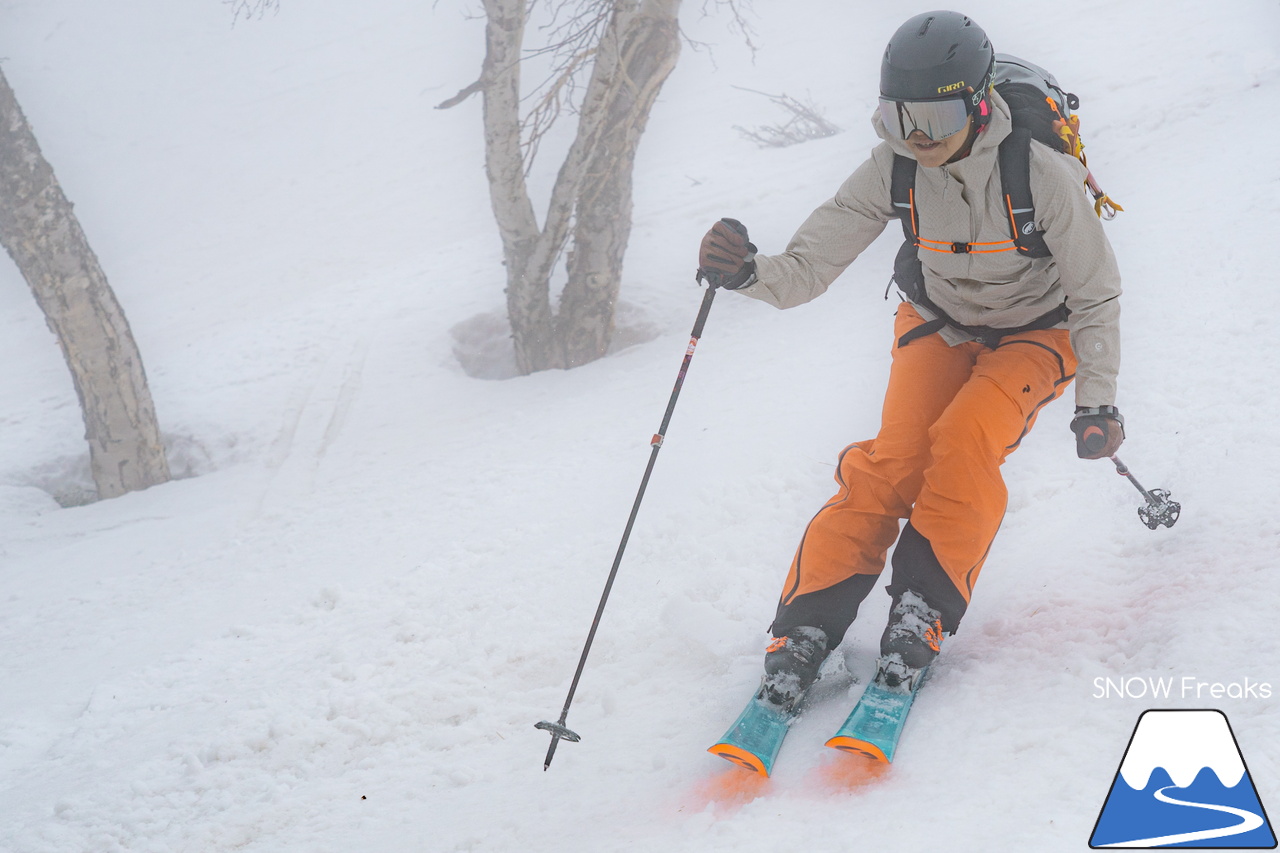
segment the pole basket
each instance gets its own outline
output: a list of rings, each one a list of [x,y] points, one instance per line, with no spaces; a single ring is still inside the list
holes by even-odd
[[[560,724],[547,721],[542,721],[535,724],[535,728],[549,732],[557,739],[562,739],[573,743],[577,743],[581,741],[581,737],[575,732]]]
[[[1152,489],[1149,494],[1153,500],[1138,508],[1137,512],[1141,520],[1150,529],[1155,531],[1161,524],[1170,529],[1180,517],[1180,503],[1170,500],[1170,492],[1163,489]]]

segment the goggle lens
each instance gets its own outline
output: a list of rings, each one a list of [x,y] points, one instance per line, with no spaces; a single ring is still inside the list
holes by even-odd
[[[966,99],[959,98],[925,101],[899,101],[881,97],[879,105],[883,123],[890,132],[904,140],[918,129],[933,141],[942,140],[964,129],[969,116]]]

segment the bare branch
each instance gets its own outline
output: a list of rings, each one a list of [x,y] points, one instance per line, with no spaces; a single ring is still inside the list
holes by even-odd
[[[742,37],[745,44],[750,51],[754,62],[759,47],[754,42],[755,32],[748,19],[751,9],[751,0],[704,0],[701,11],[704,18],[714,14],[722,7],[727,8],[731,16],[729,27],[731,32],[736,30]],[[712,44],[693,39],[681,28],[679,37],[694,51],[700,53],[705,51],[715,66],[714,50]]]
[[[461,90],[454,96],[436,105],[435,109],[443,110],[451,108],[463,102],[473,95],[483,90],[484,86],[484,81],[482,77]]]
[[[704,5],[704,13],[709,3],[718,8],[723,7],[728,8],[732,19],[729,29],[738,31],[754,57],[759,49],[753,40],[755,33],[748,20],[747,15],[750,10],[750,0],[705,0]]]
[[[520,62],[540,58],[550,59],[550,67],[545,76],[520,99],[526,110],[520,121],[522,157],[526,176],[531,173],[542,141],[555,123],[565,114],[580,114],[580,108],[598,47],[613,17],[632,4],[615,0],[555,0],[549,3],[551,19],[538,28],[546,36],[543,46],[521,49]],[[740,34],[754,55],[757,47],[753,40],[754,32],[749,21],[750,0],[704,0],[703,13],[708,14],[727,9],[731,16],[730,29]],[[455,105],[475,91],[469,87],[441,105],[441,109]],[[683,37],[696,50],[705,46]]]
[[[552,8],[552,21],[539,28],[549,33],[546,46],[529,51],[530,55],[557,51],[569,45],[593,44],[598,42],[603,30],[618,5],[617,0],[561,0]],[[575,12],[563,23],[557,21],[563,11],[573,8]]]
[[[526,174],[532,169],[541,140],[560,116],[566,112],[575,113],[590,65],[606,29],[620,5],[618,0],[561,0],[552,7],[552,20],[539,29],[548,33],[546,43],[542,47],[524,50],[522,61],[538,57],[551,57],[551,71],[523,98],[534,105],[521,121]],[[566,13],[567,19],[559,20]]]
[[[229,6],[232,10],[232,23],[242,18],[245,20],[262,19],[267,12],[278,13],[280,0],[221,0],[224,6]]]
[[[743,87],[734,86],[739,89],[761,95],[791,113],[791,118],[783,123],[758,127],[754,131],[738,126],[734,126],[744,137],[755,142],[761,147],[785,147],[814,139],[826,138],[840,133],[842,129],[826,119],[812,102],[803,102],[786,94],[774,95]]]
[[[531,169],[541,140],[565,109],[573,110],[573,92],[577,85],[576,78],[588,60],[596,55],[597,50],[593,47],[569,58],[562,66],[559,75],[548,84],[544,84],[546,90],[538,102],[523,119],[521,125],[526,175]]]

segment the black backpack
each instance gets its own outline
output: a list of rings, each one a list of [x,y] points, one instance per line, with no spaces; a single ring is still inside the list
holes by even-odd
[[[891,184],[891,196],[895,212],[902,224],[905,240],[895,261],[893,281],[910,301],[925,306],[939,318],[913,330],[899,342],[899,346],[949,325],[966,332],[984,344],[993,346],[1008,334],[1053,327],[1065,320],[1069,312],[1064,304],[1021,328],[1009,329],[964,326],[952,320],[926,297],[919,252],[925,250],[960,253],[975,251],[1016,251],[1027,257],[1040,258],[1052,255],[1035,223],[1034,203],[1030,187],[1030,146],[1033,139],[1059,152],[1074,156],[1088,168],[1079,134],[1079,117],[1072,113],[1080,104],[1076,95],[1063,91],[1051,73],[1033,64],[1006,54],[996,54],[995,88],[1011,109],[1013,130],[998,148],[1002,190],[1009,211],[1011,238],[1003,249],[976,248],[973,244],[932,240],[919,236],[919,217],[913,203],[917,161],[895,153]],[[1095,210],[1101,218],[1110,219],[1123,208],[1110,199],[1088,172],[1086,184],[1095,201]]]

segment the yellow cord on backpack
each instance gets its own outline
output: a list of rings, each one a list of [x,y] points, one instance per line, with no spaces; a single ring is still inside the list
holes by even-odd
[[[1108,221],[1114,219],[1116,213],[1124,211],[1123,207],[1109,198],[1109,196],[1104,193],[1097,197],[1094,205],[1096,214],[1101,218]]]
[[[1086,177],[1085,184],[1089,192],[1095,200],[1094,206],[1096,215],[1107,221],[1113,220],[1117,212],[1121,212],[1125,209],[1113,200],[1100,188],[1090,171]]]

